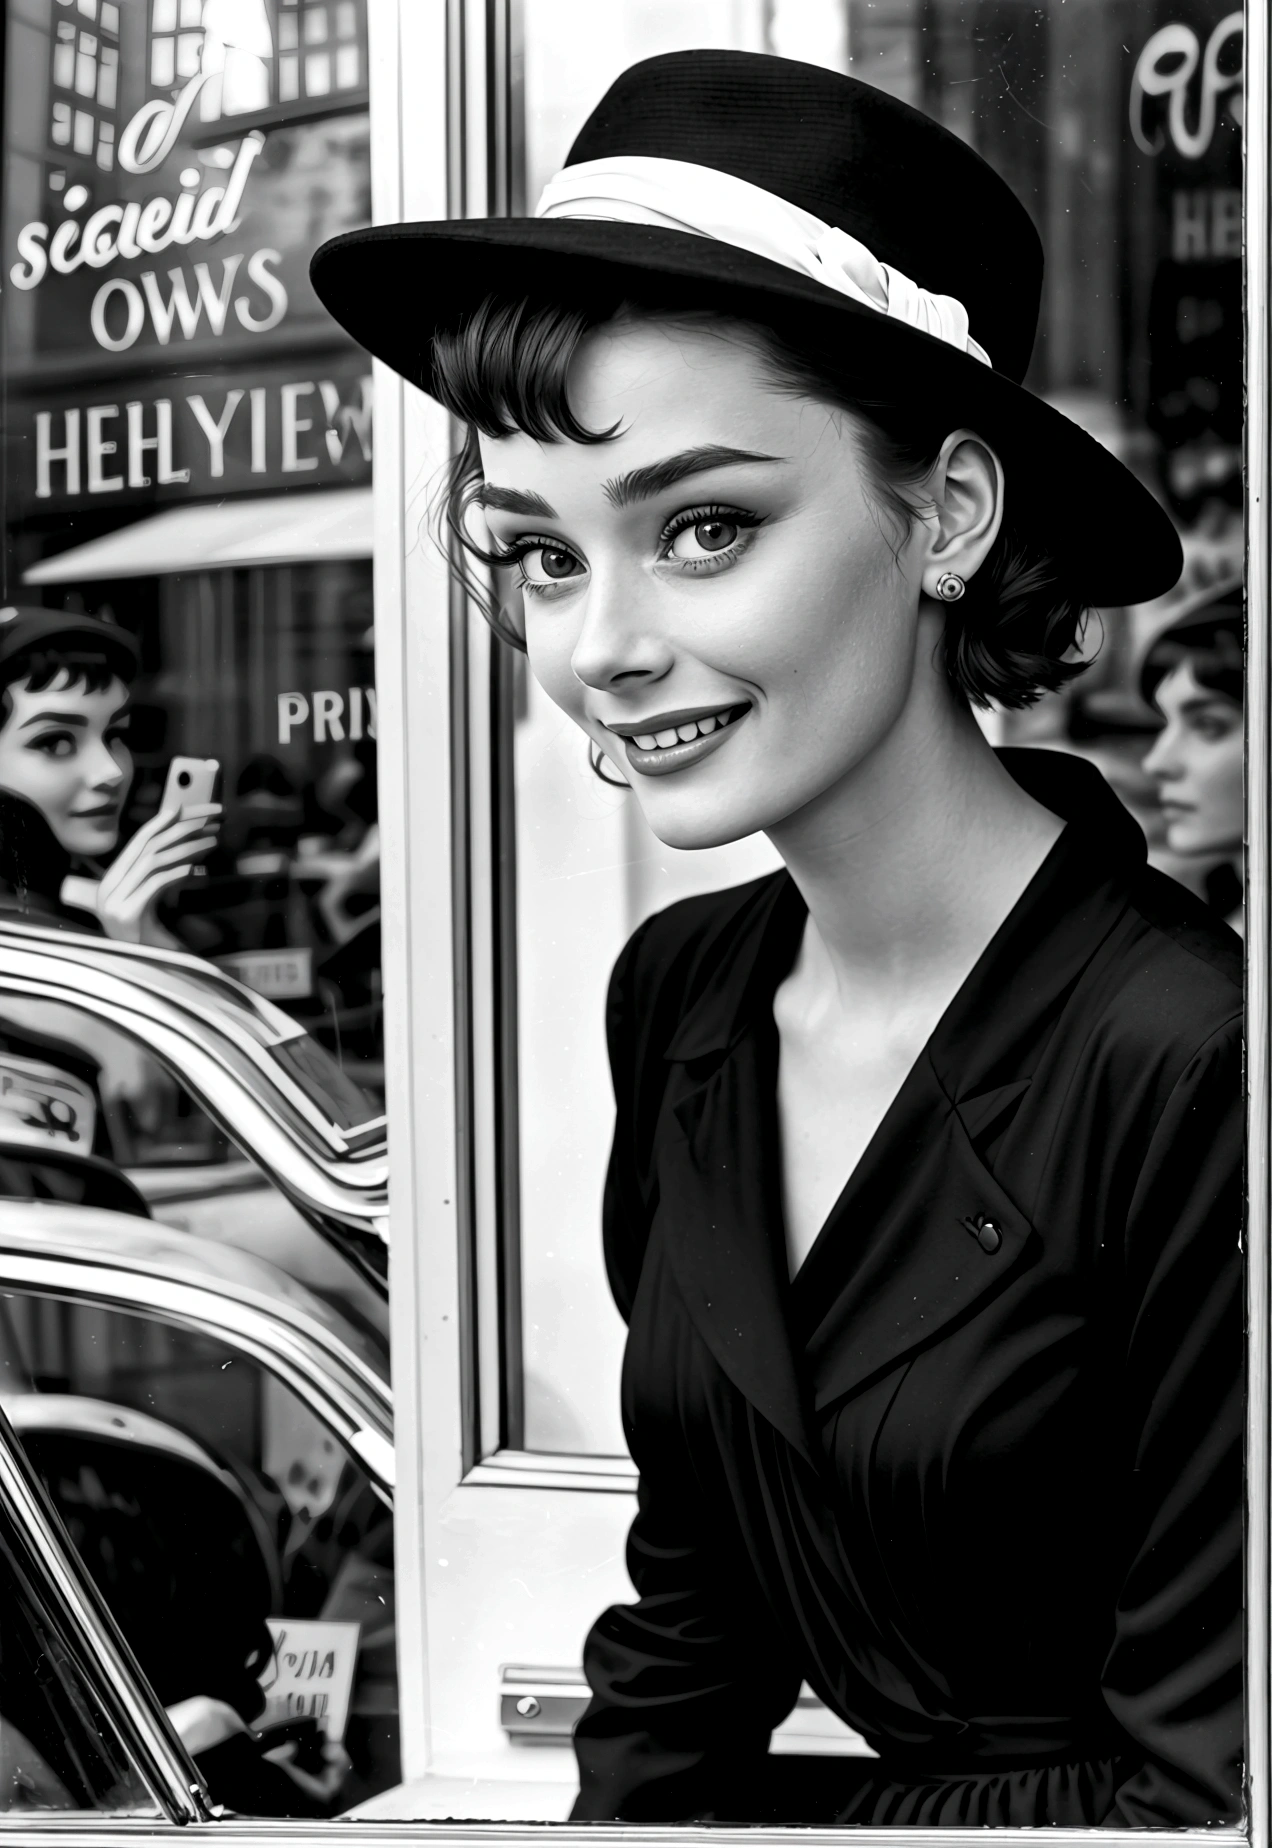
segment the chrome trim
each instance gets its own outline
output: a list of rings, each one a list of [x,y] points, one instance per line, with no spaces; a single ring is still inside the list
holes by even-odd
[[[1252,1848],[1269,1848],[1271,1751],[1269,1705],[1269,1390],[1269,1233],[1272,1222],[1269,1167],[1270,1052],[1269,1043],[1269,787],[1272,708],[1269,691],[1269,623],[1272,619],[1269,492],[1272,487],[1269,331],[1272,250],[1268,231],[1272,196],[1269,171],[1272,130],[1272,61],[1267,3],[1245,8],[1245,191],[1244,204],[1246,337],[1247,699],[1247,1215],[1246,1244],[1248,1292],[1247,1572],[1247,1766],[1248,1820]]]
[[[378,1489],[391,1496],[393,1421],[391,1389],[321,1316],[308,1310],[298,1286],[269,1288],[268,1266],[255,1265],[263,1276],[182,1274],[178,1257],[161,1275],[146,1252],[105,1254],[59,1241],[49,1221],[81,1213],[92,1226],[114,1217],[92,1209],[71,1209],[39,1203],[7,1202],[0,1226],[0,1282],[7,1288],[34,1291],[134,1314],[146,1314],[229,1341],[297,1392],[361,1460]],[[174,1232],[174,1247],[202,1242]]]
[[[55,1596],[75,1655],[75,1669],[91,1688],[97,1704],[105,1711],[160,1809],[172,1823],[196,1823],[209,1819],[213,1807],[196,1769],[160,1707],[149,1696],[134,1659],[99,1593],[71,1550],[53,1508],[12,1433],[8,1420],[0,1413],[0,1504],[6,1505],[17,1528],[40,1563],[44,1593]],[[0,1815],[0,1839],[14,1827],[31,1829],[33,1818],[28,1814],[10,1824]],[[154,1832],[153,1818],[135,1824]],[[98,1839],[98,1823],[88,1830],[89,1839]],[[37,1833],[45,1834],[42,1820]]]
[[[140,990],[148,1001],[182,1017],[187,1015],[229,1042],[249,1062],[267,1090],[275,1090],[335,1155],[347,1155],[350,1138],[357,1139],[384,1124],[382,1113],[345,1131],[334,1124],[276,1060],[269,1056],[272,1050],[308,1038],[304,1028],[270,1003],[198,959],[169,952],[161,958],[129,945],[111,944],[103,957],[102,944],[93,939],[74,939],[67,946],[61,932],[0,921],[0,951],[5,975],[44,974],[47,981],[61,980],[78,997],[84,992],[72,972],[88,970],[111,985],[114,995]],[[109,967],[109,960],[132,950],[132,966]]]
[[[51,1002],[91,1012],[147,1049],[235,1142],[249,1150],[270,1182],[382,1292],[386,1281],[369,1254],[386,1245],[387,1159],[339,1157],[336,1130],[327,1123],[324,1140],[331,1154],[322,1156],[304,1131],[317,1111],[308,1102],[301,1122],[290,1093],[300,1093],[252,1034],[250,1012],[221,1016],[186,997],[144,987],[134,971],[57,953],[57,947],[17,942],[19,932],[0,925],[0,1013],[6,996],[34,1003]],[[182,966],[180,976],[194,988],[189,971]]]

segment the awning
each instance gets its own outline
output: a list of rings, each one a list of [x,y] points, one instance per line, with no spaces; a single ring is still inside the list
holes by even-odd
[[[372,488],[356,487],[171,508],[124,528],[72,548],[27,570],[22,579],[28,586],[235,568],[369,558],[372,554]]]

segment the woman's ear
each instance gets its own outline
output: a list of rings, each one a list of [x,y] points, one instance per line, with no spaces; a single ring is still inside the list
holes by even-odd
[[[1003,516],[1004,472],[997,454],[984,440],[968,430],[957,430],[946,438],[929,479],[926,514],[927,542],[922,562],[921,587],[923,594],[937,602],[950,602],[950,579],[957,579],[966,587],[981,567],[1000,531]],[[955,587],[953,596],[961,596],[962,590]]]

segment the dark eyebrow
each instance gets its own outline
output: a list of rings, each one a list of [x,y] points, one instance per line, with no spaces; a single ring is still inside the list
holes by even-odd
[[[612,505],[618,508],[653,497],[687,477],[718,467],[755,462],[781,462],[787,459],[720,445],[706,445],[686,450],[608,481],[603,486],[603,492]],[[531,492],[484,483],[475,496],[476,504],[488,509],[555,519],[555,510],[540,496]]]
[[[44,712],[36,714],[24,721],[19,729],[23,729],[44,722],[83,727],[89,722],[84,714],[61,712]]]
[[[603,492],[613,506],[620,508],[635,502],[652,498],[690,476],[718,467],[755,462],[784,462],[786,458],[719,445],[705,445],[683,451],[654,463],[633,470],[604,484]]]
[[[558,515],[540,495],[484,483],[475,496],[476,504],[484,508],[517,514],[538,516],[555,519]]]

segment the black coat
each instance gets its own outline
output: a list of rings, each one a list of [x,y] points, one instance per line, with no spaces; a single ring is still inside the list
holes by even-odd
[[[829,1821],[921,1825],[1195,1826],[1239,1814],[1242,1743],[1241,1515],[1243,1423],[1241,961],[1238,940],[1186,891],[1147,868],[1142,834],[1092,767],[1056,753],[1004,752],[1015,779],[1069,824],[935,1029],[795,1278],[788,1283],[779,1174],[773,993],[792,965],[807,913],[787,874],[673,906],[641,926],[615,967],[607,1019],[618,1117],[604,1210],[610,1282],[629,1325],[623,1415],[641,1486],[627,1557],[639,1602],[603,1613],[585,1650],[593,1699],[578,1728],[579,1818]],[[878,1751],[879,1759],[768,1757],[769,1731],[791,1708],[802,1678]]]

